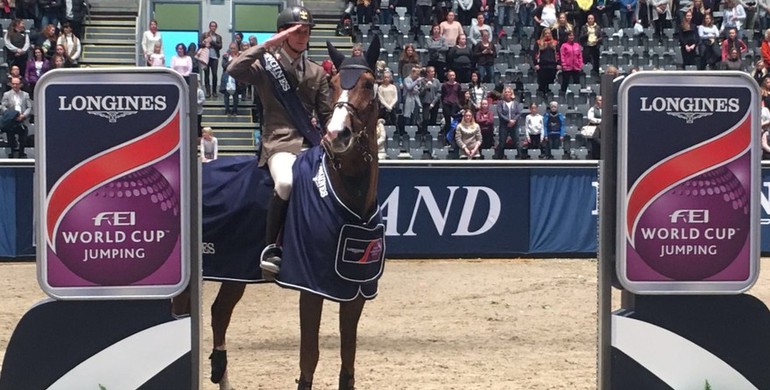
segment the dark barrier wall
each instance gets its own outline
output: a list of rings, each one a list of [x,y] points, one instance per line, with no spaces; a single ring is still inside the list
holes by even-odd
[[[520,255],[594,255],[597,247],[597,170],[591,166],[469,165],[407,166],[383,165],[381,169],[379,198],[386,223],[388,257],[504,257]],[[33,256],[32,166],[24,167],[0,167],[0,257]],[[770,253],[770,167],[764,167],[761,192],[762,220],[762,253]]]

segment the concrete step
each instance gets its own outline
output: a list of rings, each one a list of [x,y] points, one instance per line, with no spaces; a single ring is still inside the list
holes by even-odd
[[[84,57],[81,63],[82,65],[95,66],[135,66],[135,62],[133,59],[119,58],[100,58],[96,57],[92,58],[90,57],[86,58],[84,52]]]
[[[85,43],[83,46],[83,51],[86,52],[103,53],[107,53],[115,55],[128,55],[133,56],[136,51],[136,45],[100,45],[89,43]]]
[[[96,33],[86,32],[84,36],[84,42],[87,42],[97,40],[106,40],[114,42],[119,41],[121,42],[124,41],[128,44],[136,45],[136,40],[134,34],[117,33]]]
[[[87,24],[89,26],[118,26],[131,27],[135,27],[136,23],[135,19],[108,19],[110,18],[104,19],[96,19],[92,18]]]
[[[136,47],[137,46],[136,42],[124,39],[88,39],[84,40],[84,44],[98,45],[107,46],[132,46]]]
[[[136,33],[134,25],[130,27],[122,26],[97,26],[87,25],[83,28],[87,38],[91,34],[123,34],[131,37],[135,40]]]
[[[238,138],[224,138],[217,135],[218,142],[220,146],[231,147],[231,148],[238,147],[249,147],[253,148],[254,146],[253,138],[246,139]]]

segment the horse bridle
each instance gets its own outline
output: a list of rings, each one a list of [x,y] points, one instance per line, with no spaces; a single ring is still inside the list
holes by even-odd
[[[366,144],[368,140],[368,124],[362,119],[374,105],[376,98],[373,92],[371,99],[368,101],[367,105],[360,109],[355,107],[347,101],[340,102],[336,102],[333,107],[334,109],[339,108],[344,108],[348,113],[352,121],[351,126],[358,124],[362,125],[362,130],[356,134],[351,131],[351,136],[355,138],[355,147],[360,152],[367,163],[371,162],[374,158]],[[335,170],[339,169],[343,166],[335,153],[328,148],[324,147],[326,153],[332,161],[332,165]],[[357,65],[349,65],[341,67],[340,72],[346,69],[362,69],[371,72],[371,69]]]

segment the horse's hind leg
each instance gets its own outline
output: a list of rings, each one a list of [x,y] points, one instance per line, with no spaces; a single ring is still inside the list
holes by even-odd
[[[226,382],[226,370],[227,366],[226,347],[226,332],[228,328],[234,308],[243,296],[246,284],[237,282],[223,282],[220,287],[219,291],[216,298],[211,307],[213,339],[213,351],[210,357],[211,361],[211,381],[214,383],[219,383],[224,379]]]
[[[314,374],[319,358],[319,330],[321,319],[323,304],[323,297],[307,292],[300,292],[300,324],[301,328],[300,363],[301,376],[300,380],[308,383],[312,383]]]
[[[341,343],[341,366],[339,385],[339,390],[344,390],[353,389],[354,383],[355,362],[357,342],[357,330],[360,317],[366,300],[360,296],[353,301],[341,303],[339,320]]]

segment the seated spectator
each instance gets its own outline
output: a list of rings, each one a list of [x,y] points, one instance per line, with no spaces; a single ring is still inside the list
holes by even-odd
[[[165,67],[165,56],[162,50],[161,43],[156,43],[155,46],[154,51],[149,55],[148,60],[149,66],[154,67]]]
[[[385,124],[390,125],[397,125],[397,115],[398,93],[397,87],[392,82],[392,72],[386,71],[383,76],[382,82],[377,89],[377,96],[380,103],[380,118],[385,120]]]
[[[768,70],[765,64],[764,60],[760,59],[756,61],[755,66],[751,73],[752,77],[757,83],[757,84],[761,86],[763,84],[764,80],[768,75]]]
[[[482,140],[482,135],[479,125],[475,123],[473,113],[469,110],[464,110],[462,120],[455,129],[455,140],[459,150],[461,159],[477,159],[480,157],[479,152]]]
[[[737,48],[733,47],[730,51],[728,58],[720,63],[720,70],[726,70],[743,71],[743,64],[741,59],[740,54]]]
[[[65,68],[69,68],[77,66],[71,61],[71,60],[64,46],[59,44],[58,43],[55,49],[55,55],[59,55],[65,59]]]
[[[55,49],[58,41],[58,36],[55,25],[51,24],[47,24],[43,29],[40,35],[38,40],[37,45],[42,47],[44,51],[46,58],[51,59],[55,53]]]
[[[598,95],[595,99],[595,104],[587,111],[587,119],[589,126],[595,126],[591,137],[587,137],[590,148],[590,158],[599,160],[600,156],[599,134],[597,131],[602,119],[602,97]]]
[[[545,153],[546,159],[553,159],[552,150],[560,148],[562,139],[564,134],[565,119],[563,114],[558,111],[558,102],[552,101],[549,105],[549,109],[544,116],[544,130],[546,138],[545,141],[546,142]]]
[[[57,44],[63,46],[72,66],[77,68],[82,52],[82,48],[80,40],[73,32],[73,29],[70,23],[65,22],[62,28],[62,33],[58,39]]]
[[[7,133],[12,153],[11,157],[26,158],[24,151],[25,145],[28,135],[28,130],[24,123],[30,115],[32,110],[32,102],[27,92],[21,90],[22,84],[20,77],[13,77],[11,80],[11,89],[4,93],[0,102],[0,130]]]
[[[217,138],[213,136],[213,131],[211,127],[204,127],[202,130],[202,136],[200,146],[200,151],[201,161],[204,163],[212,161],[218,159],[218,143]]]
[[[530,105],[529,113],[525,119],[525,124],[527,143],[527,150],[537,150],[542,148],[542,140],[544,128],[543,117],[539,112],[537,104],[533,102]],[[523,158],[527,159],[530,155],[526,154]]]
[[[761,95],[762,105],[766,107],[770,107],[770,77],[766,77],[761,85],[761,90],[760,88]]]
[[[28,83],[28,88],[27,90],[32,98],[34,99],[33,95],[35,86],[40,77],[49,70],[51,66],[49,60],[44,55],[43,48],[36,46],[33,50],[33,57],[28,62],[26,68],[26,79]]]
[[[359,43],[356,43],[352,45],[351,57],[362,57],[363,55],[363,45]]]
[[[486,98],[481,100],[481,104],[475,115],[475,120],[480,128],[482,139],[480,149],[489,149],[494,147],[494,113],[489,108],[489,102]]]
[[[21,83],[21,90],[25,91],[29,89],[29,86],[27,80],[25,80],[23,75],[19,67],[15,65],[10,67],[9,72],[7,76],[6,84],[7,86],[6,90],[12,88],[12,78],[19,78]]]
[[[51,61],[52,67],[52,69],[59,69],[66,68],[66,58],[63,56],[58,54],[54,54]]]
[[[745,53],[747,50],[747,46],[742,40],[738,38],[737,31],[735,28],[730,28],[727,33],[727,38],[722,41],[721,48],[721,60],[724,61],[728,58],[728,55],[731,49],[735,48],[739,50],[739,54]]]

